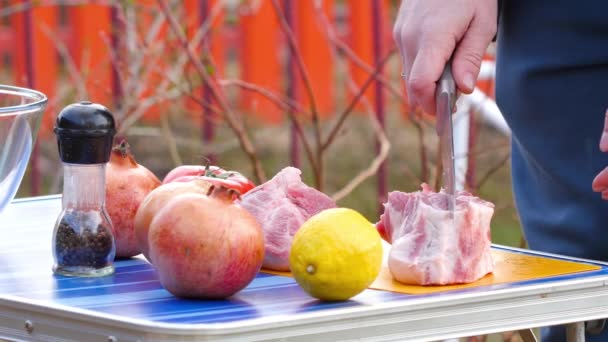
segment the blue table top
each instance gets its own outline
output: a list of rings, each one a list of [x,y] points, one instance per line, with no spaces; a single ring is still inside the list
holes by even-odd
[[[54,275],[52,271],[51,237],[55,221],[61,209],[61,203],[58,197],[22,200],[12,204],[0,216],[0,297],[9,296],[60,307],[81,309],[96,313],[114,315],[127,319],[145,320],[152,322],[189,324],[235,322],[265,317],[282,317],[332,309],[370,307],[379,303],[411,302],[422,297],[375,290],[366,290],[349,301],[332,303],[320,302],[307,295],[292,278],[260,273],[255,280],[243,290],[227,300],[192,300],[176,298],[161,287],[154,269],[147,261],[137,258],[117,261],[115,275],[99,278],[76,278]],[[511,284],[488,286],[480,288],[421,296],[434,298],[466,293],[477,293],[510,288],[523,288],[530,285],[608,274],[608,266],[600,264],[601,269],[596,271]]]

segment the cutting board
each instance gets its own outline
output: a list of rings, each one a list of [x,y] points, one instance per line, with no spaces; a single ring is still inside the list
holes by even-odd
[[[375,281],[370,285],[371,289],[388,291],[409,294],[426,294],[492,285],[512,283],[559,276],[582,272],[588,272],[601,269],[600,266],[588,263],[569,261],[555,257],[539,255],[517,251],[493,248],[492,253],[494,264],[494,272],[474,282],[466,284],[435,286],[408,285],[400,283],[394,280],[385,262]],[[262,272],[286,276],[291,276],[290,272],[279,272],[268,270],[262,270]]]

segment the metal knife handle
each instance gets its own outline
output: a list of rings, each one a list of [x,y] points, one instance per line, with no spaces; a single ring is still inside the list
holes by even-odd
[[[455,82],[453,77],[451,64],[453,63],[451,58],[446,65],[438,82],[437,86],[436,95],[442,94],[443,93],[447,93],[451,99],[456,99],[456,87]],[[451,106],[453,108],[454,103],[452,103]]]
[[[439,108],[436,109],[437,119],[436,131],[438,135],[441,135],[445,128],[445,124],[450,121],[446,118],[442,118],[443,115],[451,115],[454,111],[456,99],[456,87],[452,72],[451,63],[452,65],[452,59],[450,58],[445,66],[441,76],[437,82],[435,96],[436,104],[445,103],[446,99],[450,102],[447,103],[449,109],[448,113],[444,113],[444,111]]]

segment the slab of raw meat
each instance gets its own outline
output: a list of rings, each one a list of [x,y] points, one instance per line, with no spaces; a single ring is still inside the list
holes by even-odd
[[[269,181],[247,192],[242,198],[240,205],[254,215],[263,228],[265,240],[265,255],[263,267],[274,270],[289,271],[289,253],[294,234],[307,219],[325,209],[333,208],[337,205],[331,198],[319,191],[304,184],[301,179],[301,171],[293,167],[287,167],[279,172]]]
[[[382,237],[392,245],[389,254],[388,265],[391,273],[397,281],[408,284],[427,285],[441,285],[473,282],[493,271],[493,262],[491,254],[490,223],[494,210],[493,204],[463,191],[457,193],[454,221],[451,220],[447,207],[448,195],[442,191],[438,193],[433,191],[424,183],[421,191],[411,193],[395,192],[389,193],[384,212],[376,226]]]

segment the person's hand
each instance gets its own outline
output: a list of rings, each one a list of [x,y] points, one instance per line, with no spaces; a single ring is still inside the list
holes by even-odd
[[[483,57],[489,44],[495,35],[497,27],[497,0],[403,0],[393,30],[393,36],[402,56],[403,66],[403,73],[410,102],[414,107],[418,105],[427,113],[435,114],[435,101],[434,97],[436,82],[440,77],[446,63],[453,54],[452,72],[459,91],[463,93],[471,93],[474,89]]]
[[[592,187],[593,191],[597,192],[601,192],[603,200],[608,200],[608,167],[607,167],[599,173],[595,178],[592,183]],[[601,152],[608,152],[608,109],[606,112],[604,126],[602,134],[600,140],[599,145]]]

